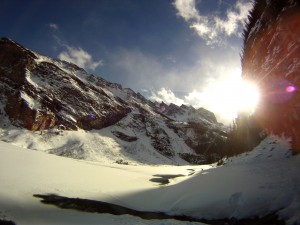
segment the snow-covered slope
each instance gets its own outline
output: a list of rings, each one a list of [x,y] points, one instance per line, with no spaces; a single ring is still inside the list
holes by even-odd
[[[275,212],[289,224],[296,224],[300,223],[300,180],[299,175],[300,156],[292,157],[287,144],[274,144],[274,140],[267,138],[252,152],[233,158],[228,159],[228,163],[223,166],[202,171],[197,173],[192,177],[178,184],[156,190],[152,190],[127,196],[121,199],[121,201],[128,202],[134,202],[129,206],[150,210],[164,210],[171,214],[183,214],[199,218],[203,217],[210,219],[235,217],[240,218],[259,216],[261,217],[271,212]],[[139,201],[144,196],[149,196],[149,200],[144,203]],[[163,198],[153,200],[157,195],[164,196]]]
[[[217,149],[204,154],[208,144],[217,139],[225,141],[226,137],[221,124],[217,123],[214,114],[202,108],[197,110],[192,107],[182,106],[182,117],[174,111],[170,114],[171,110],[162,111],[160,107],[146,99],[142,95],[120,85],[106,81],[87,72],[73,64],[38,54],[27,49],[9,39],[1,38],[0,44],[0,139],[11,142],[26,148],[44,151],[63,156],[81,159],[128,163],[173,164],[204,163],[210,154],[215,154]],[[201,127],[201,131],[196,131],[196,127]],[[176,105],[169,105],[170,109]],[[218,152],[218,159],[222,154]]]
[[[216,219],[233,218],[237,219],[259,217],[274,213],[288,224],[300,224],[300,179],[299,175],[300,155],[292,156],[287,143],[276,141],[269,137],[262,142],[254,151],[237,157],[227,159],[224,165],[218,167],[214,166],[141,166],[110,164],[88,161],[83,161],[60,157],[43,153],[38,151],[30,151],[12,145],[8,143],[0,142],[0,217],[15,221],[17,225],[32,224],[127,224],[201,224],[171,220],[144,220],[129,215],[117,216],[106,214],[90,214],[71,210],[61,209],[51,206],[42,204],[33,194],[53,194],[73,198],[88,199],[108,202],[142,211],[164,212],[170,215],[187,215],[195,218]],[[160,186],[150,180],[159,174],[180,175],[182,176],[172,179],[170,185]]]

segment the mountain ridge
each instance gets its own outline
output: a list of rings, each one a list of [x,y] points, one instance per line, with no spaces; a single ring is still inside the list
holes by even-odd
[[[69,131],[105,131],[125,155],[135,155],[139,151],[145,151],[170,163],[203,163],[208,161],[217,160],[222,157],[218,150],[219,146],[215,143],[216,139],[226,142],[226,129],[218,123],[213,113],[203,108],[196,109],[191,106],[177,106],[173,104],[167,105],[163,103],[154,103],[129,88],[123,88],[120,84],[112,83],[101,78],[88,73],[77,65],[38,54],[27,49],[7,38],[1,38],[0,43],[0,84],[2,88],[0,92],[2,109],[1,121],[8,119],[7,124],[28,130],[34,133],[40,132],[42,136],[50,130],[55,130],[54,133],[60,134]],[[92,147],[84,147],[89,144],[76,139],[69,149],[67,145],[59,146],[55,145],[50,148],[42,149],[51,153],[78,158],[89,159],[85,153],[98,154],[100,150],[92,150]],[[2,135],[2,139],[19,142],[8,135]],[[150,161],[142,158],[141,153],[138,161]],[[7,130],[2,124],[3,134]],[[34,143],[26,144],[34,147]],[[104,138],[101,133],[99,139]]]

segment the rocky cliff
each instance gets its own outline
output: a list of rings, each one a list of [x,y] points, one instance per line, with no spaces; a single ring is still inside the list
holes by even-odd
[[[242,58],[243,78],[256,82],[259,87],[261,94],[261,100],[254,116],[259,125],[267,132],[292,137],[292,146],[295,152],[300,152],[300,95],[299,93],[300,83],[300,5],[299,0],[256,0],[244,33],[244,50]]]

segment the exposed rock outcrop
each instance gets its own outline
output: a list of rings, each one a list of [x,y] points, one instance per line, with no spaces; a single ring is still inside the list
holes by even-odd
[[[244,50],[242,60],[243,74],[244,78],[256,82],[259,87],[261,94],[261,101],[255,113],[255,118],[261,127],[268,132],[292,137],[292,144],[295,152],[300,152],[300,93],[299,95],[300,82],[300,4],[298,0],[256,0],[254,7],[249,17],[249,22],[244,33]]]

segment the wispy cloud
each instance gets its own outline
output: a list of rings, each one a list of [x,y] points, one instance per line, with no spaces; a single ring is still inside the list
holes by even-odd
[[[57,35],[58,31],[58,26],[55,24],[49,24],[50,28],[54,30],[55,34],[52,35],[56,42],[63,50],[58,54],[58,59],[73,63],[82,68],[86,70],[95,71],[95,69],[104,65],[103,60],[99,60],[95,61],[90,53],[80,47],[76,47],[72,46],[65,41],[64,41]]]
[[[121,76],[118,76],[119,82],[121,82],[124,86],[128,86],[134,89],[138,88],[141,89],[145,89],[150,90],[153,88],[161,87],[162,84],[169,84],[172,89],[176,86],[176,82],[178,85],[178,75],[175,69],[166,68],[166,65],[158,58],[153,55],[143,52],[138,49],[130,49],[122,48],[110,53],[109,60],[107,64],[116,74],[122,71]],[[165,60],[169,61],[169,57],[166,57]]]
[[[252,6],[252,1],[238,0],[233,8],[229,8],[226,13],[226,18],[224,19],[220,17],[216,13],[209,16],[201,15],[200,11],[196,7],[196,0],[175,0],[173,4],[177,10],[177,14],[181,17],[188,23],[190,28],[194,30],[199,36],[205,40],[207,45],[218,44],[222,42],[222,38],[235,35],[240,36],[243,27],[247,18],[248,13]],[[220,0],[218,3],[220,5],[224,3]]]
[[[67,48],[66,50],[61,52],[58,56],[59,59],[67,61],[75,64],[85,69],[94,71],[97,67],[99,67],[103,65],[103,61],[102,60],[96,61],[94,61],[91,55],[86,51],[79,47],[80,48],[76,48],[71,46],[64,46]]]
[[[59,30],[59,26],[58,25],[54,23],[50,23],[49,26],[52,30],[57,31]]]
[[[233,68],[239,68],[240,66],[239,50],[234,50],[230,49],[230,51],[222,49],[221,54],[219,49],[211,49],[206,46],[194,46],[193,50],[195,53],[193,62],[187,65],[181,63],[182,59],[176,58],[176,64],[169,64],[165,63],[169,59],[167,55],[164,59],[144,52],[138,49],[121,49],[111,52],[111,54],[107,59],[106,67],[111,67],[113,74],[122,71],[121,76],[118,76],[119,81],[126,87],[130,87],[138,91],[142,89],[153,90],[151,89],[159,90],[162,86],[175,92],[189,92],[194,89],[200,91],[209,84],[214,82],[223,76],[224,77],[228,76]]]

